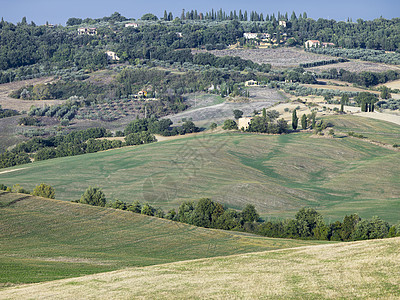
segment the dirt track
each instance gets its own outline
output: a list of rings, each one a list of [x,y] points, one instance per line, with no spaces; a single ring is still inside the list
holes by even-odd
[[[48,104],[49,106],[63,102],[63,100],[27,100],[15,99],[8,96],[13,91],[20,89],[22,87],[29,85],[33,85],[53,82],[55,78],[49,77],[44,77],[40,78],[28,80],[11,82],[11,83],[0,84],[0,104],[3,109],[11,109],[19,111],[19,112],[24,111],[28,111],[32,105],[39,107],[43,107]]]

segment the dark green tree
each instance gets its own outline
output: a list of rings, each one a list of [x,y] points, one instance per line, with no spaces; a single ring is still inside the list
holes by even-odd
[[[32,194],[32,195],[47,198],[54,199],[55,197],[55,189],[49,185],[45,184],[46,183],[41,183],[41,184],[36,186],[33,191]]]
[[[380,98],[381,97],[383,99],[387,99],[391,98],[391,96],[390,89],[387,87],[383,85],[381,88]]]
[[[80,203],[87,204],[95,206],[99,206],[104,207],[106,204],[106,199],[105,195],[100,188],[96,187],[93,187],[89,186],[80,199]]]
[[[349,241],[354,231],[356,226],[361,219],[357,214],[353,214],[351,215],[347,215],[345,216],[343,221],[340,235],[342,240],[345,241]]]
[[[296,109],[294,109],[292,115],[292,126],[293,130],[296,130],[298,126],[298,119]]]
[[[307,118],[306,114],[303,114],[301,118],[301,125],[303,130],[307,129]]]
[[[234,120],[226,119],[228,120],[225,120],[223,125],[222,128],[222,129],[227,130],[236,130],[238,129],[237,124]]]
[[[243,111],[239,110],[235,109],[237,110],[233,110],[234,118],[237,119],[241,118],[243,115]]]
[[[242,217],[244,222],[254,222],[258,221],[259,217],[259,215],[257,211],[256,210],[255,206],[251,204],[247,204],[243,210],[242,213]]]

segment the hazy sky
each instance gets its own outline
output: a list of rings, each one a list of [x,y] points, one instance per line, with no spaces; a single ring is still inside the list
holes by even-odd
[[[283,13],[295,11],[297,15],[303,12],[307,12],[308,16],[315,19],[322,18],[345,20],[349,17],[356,21],[359,17],[365,20],[378,18],[382,16],[389,19],[400,17],[400,0],[366,0],[362,1],[342,0],[320,0],[302,1],[298,0],[272,1],[249,0],[245,1],[233,0],[225,0],[219,1],[205,0],[193,2],[180,0],[174,1],[150,0],[146,1],[132,0],[128,1],[122,0],[28,0],[0,0],[0,16],[6,20],[14,23],[18,22],[26,15],[28,22],[33,21],[39,25],[46,22],[64,25],[68,18],[72,17],[87,18],[99,18],[110,15],[116,11],[128,18],[140,18],[144,13],[151,12],[159,17],[163,15],[164,10],[171,11],[174,16],[180,16],[182,9],[188,10],[196,9],[200,12],[221,9],[227,11],[240,9],[250,11],[254,10],[265,15],[279,12]]]

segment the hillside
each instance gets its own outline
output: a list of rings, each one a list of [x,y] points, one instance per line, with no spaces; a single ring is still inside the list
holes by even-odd
[[[305,247],[206,259],[182,262],[125,270],[51,282],[11,288],[0,291],[0,298],[17,299],[34,297],[65,299],[93,298],[102,299],[129,299],[134,298],[183,299],[192,298],[223,299],[290,299],[336,299],[340,298],[385,299],[396,299],[400,297],[400,272],[400,256],[398,250],[400,246],[400,238],[388,239]]]
[[[206,133],[190,137],[78,156],[48,160],[4,170],[0,175],[0,182],[10,186],[17,183],[29,189],[42,182],[52,185],[56,190],[56,197],[62,200],[78,199],[89,185],[102,187],[109,201],[118,199],[128,202],[139,200],[166,209],[177,208],[182,201],[209,197],[230,207],[242,209],[248,202],[254,204],[263,216],[291,216],[300,208],[306,206],[314,207],[330,219],[342,219],[344,215],[356,212],[365,218],[377,215],[393,224],[400,220],[398,216],[400,187],[400,153],[359,139],[340,136],[333,138],[320,137],[307,133],[280,135],[281,136],[226,132],[222,133]],[[400,131],[400,126],[375,120],[345,116],[338,119],[350,122],[338,121],[335,130],[345,132],[362,128],[363,122],[369,126],[365,129],[386,142],[393,142]]]
[[[292,247],[321,243],[317,241],[303,241],[265,238],[248,234],[206,229],[129,212],[55,200],[51,200],[22,194],[0,193],[0,287],[15,284],[45,281],[79,276],[137,266],[144,266],[193,259]]]

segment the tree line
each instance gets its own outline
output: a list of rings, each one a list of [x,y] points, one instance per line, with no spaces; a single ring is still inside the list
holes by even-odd
[[[28,141],[17,144],[12,150],[0,154],[0,168],[4,168],[31,162],[31,158],[38,161],[61,157],[72,156],[102,151],[126,146],[146,144],[158,141],[153,134],[158,134],[166,136],[181,135],[201,131],[192,121],[187,120],[180,126],[170,126],[174,123],[169,119],[158,119],[154,117],[137,119],[128,124],[124,131],[119,131],[114,134],[117,136],[124,137],[125,141],[119,140],[110,140],[105,138],[112,137],[112,133],[104,128],[91,128],[84,130],[73,131],[69,133],[52,136],[46,138],[42,137],[34,137]]]
[[[332,223],[326,223],[322,215],[313,208],[302,208],[296,213],[295,217],[282,220],[262,220],[254,205],[248,204],[241,210],[236,210],[225,207],[221,204],[208,198],[202,198],[197,201],[184,201],[177,210],[172,209],[165,213],[161,207],[154,207],[148,203],[141,204],[138,200],[130,204],[120,200],[108,203],[102,188],[89,186],[78,200],[73,200],[73,202],[130,211],[136,213],[163,218],[200,227],[249,232],[269,237],[280,238],[308,239],[338,241],[348,241],[384,238],[400,236],[400,223],[393,226],[376,216],[369,219],[362,219],[356,214],[346,215],[342,221],[336,221]],[[42,183],[34,188],[32,193],[17,184],[10,188],[0,183],[0,189],[9,192],[22,193],[54,199],[55,195],[55,189],[49,185]]]
[[[400,236],[400,223],[392,226],[378,217],[373,217],[369,219],[362,219],[356,214],[346,215],[342,221],[336,221],[332,223],[326,223],[322,215],[313,208],[303,208],[298,211],[293,219],[277,220],[271,220],[265,221],[261,219],[254,205],[248,204],[241,210],[228,209],[221,204],[208,198],[202,198],[197,201],[184,201],[177,210],[172,209],[165,213],[160,207],[156,208],[147,203],[142,204],[137,200],[131,204],[118,200],[107,204],[105,194],[98,188],[89,187],[79,200],[73,201],[88,204],[130,211],[189,224],[200,227],[249,232],[269,237],[282,238],[308,239],[338,241],[349,241],[384,238]]]
[[[234,44],[243,37],[244,32],[286,33],[296,43],[301,44],[310,39],[317,39],[327,42],[333,42],[338,46],[344,48],[380,49],[394,51],[399,49],[400,39],[399,19],[388,20],[381,18],[369,21],[359,19],[356,23],[322,19],[314,20],[303,14],[297,15],[293,12],[291,16],[283,15],[268,15],[264,17],[261,13],[253,12],[246,18],[238,12],[235,17],[235,12],[224,16],[224,11],[216,14],[204,14],[203,22],[186,22],[186,15],[183,20],[163,22],[145,21],[137,28],[124,28],[123,23],[126,18],[117,13],[105,18],[96,20],[86,20],[90,26],[95,26],[99,30],[96,36],[78,35],[75,26],[81,24],[77,18],[69,21],[67,27],[58,26],[53,28],[46,26],[38,26],[32,21],[29,25],[25,18],[16,25],[2,20],[0,24],[0,70],[5,70],[47,62],[65,68],[76,67],[80,69],[88,69],[95,70],[107,66],[109,62],[104,52],[108,49],[115,51],[122,60],[134,62],[135,58],[144,59],[151,59],[163,48],[170,50],[200,48],[211,44],[214,48],[218,45],[226,46]],[[279,25],[279,21],[285,21],[287,27]],[[201,14],[193,14],[193,18],[198,19]],[[247,22],[248,17],[252,20]]]

